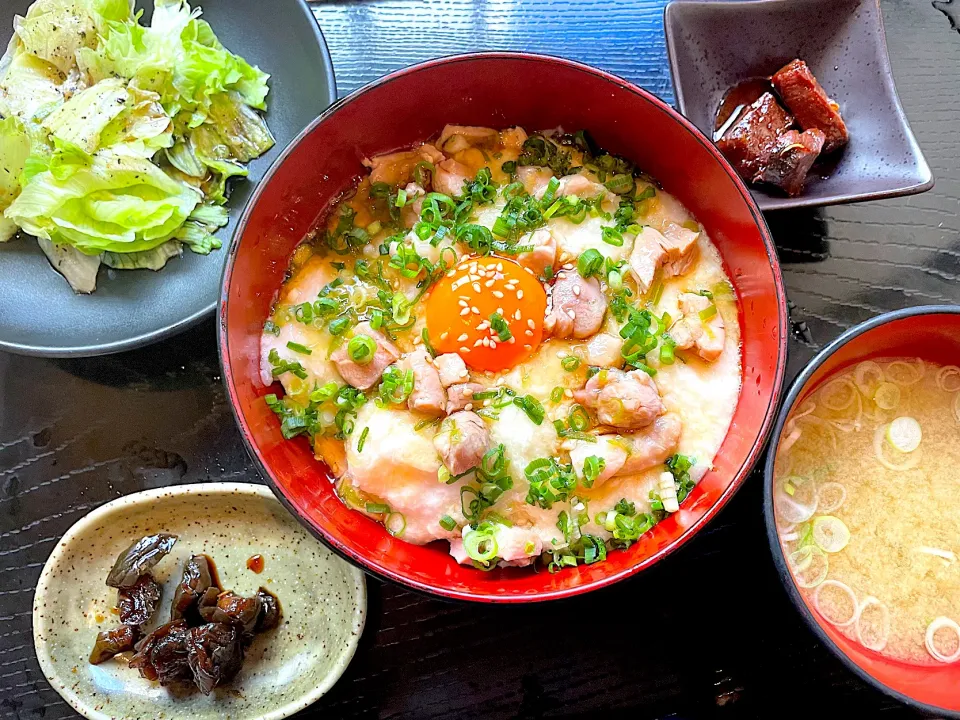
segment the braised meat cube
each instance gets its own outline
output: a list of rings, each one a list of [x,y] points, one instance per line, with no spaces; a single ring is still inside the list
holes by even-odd
[[[792,125],[793,119],[779,104],[772,93],[765,93],[746,109],[739,119],[723,136],[717,143],[720,150],[733,165],[744,179],[751,182],[765,168],[771,156],[778,148],[780,135]]]
[[[803,130],[817,129],[824,133],[825,141],[821,152],[830,153],[848,143],[848,131],[839,111],[839,105],[830,98],[810,70],[804,61],[797,59],[780,69],[772,78],[773,85],[787,107]]]
[[[100,664],[120,653],[129,651],[134,649],[139,633],[138,628],[128,625],[121,625],[120,627],[98,633],[94,647],[89,658],[90,664]]]
[[[802,192],[807,175],[822,149],[825,141],[824,133],[816,129],[800,132],[793,130],[788,131],[781,136],[779,149],[771,157],[767,166],[755,180],[778,186],[790,196],[796,196]]]

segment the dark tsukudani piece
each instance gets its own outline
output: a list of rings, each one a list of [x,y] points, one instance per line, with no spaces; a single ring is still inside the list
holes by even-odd
[[[803,130],[818,129],[824,133],[825,141],[822,152],[830,153],[846,144],[849,138],[848,131],[839,111],[839,105],[830,98],[803,60],[795,59],[778,71],[771,79],[778,94]]]
[[[816,129],[801,132],[790,130],[781,135],[779,148],[770,158],[767,166],[754,180],[778,186],[791,196],[796,196],[802,192],[807,175],[822,149],[825,141],[825,133]]]
[[[779,136],[792,125],[793,119],[780,105],[771,93],[764,93],[744,111],[740,118],[724,135],[717,143],[718,147],[745,180],[752,182],[764,168],[772,155],[779,148]]]

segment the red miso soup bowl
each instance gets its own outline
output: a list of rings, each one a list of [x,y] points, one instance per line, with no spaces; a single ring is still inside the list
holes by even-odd
[[[960,717],[960,662],[941,664],[931,658],[929,664],[916,664],[895,659],[872,650],[849,638],[825,619],[798,587],[779,537],[775,513],[774,477],[776,457],[789,415],[828,377],[865,360],[886,357],[920,357],[924,360],[944,365],[955,364],[960,354],[960,306],[921,306],[884,314],[850,329],[819,353],[796,379],[777,418],[765,467],[765,517],[770,545],[776,566],[789,595],[808,625],[824,644],[860,677],[894,698],[939,716]]]
[[[656,97],[610,74],[563,59],[515,53],[482,53],[435,60],[394,73],[335,103],[300,135],[275,163],[246,209],[230,246],[219,311],[219,343],[227,392],[249,452],[283,503],[323,542],[364,569],[417,590],[453,599],[493,602],[530,602],[571,596],[611,584],[652,565],[690,539],[725,504],[742,483],[762,451],[777,405],[786,359],[787,316],[780,269],[768,229],[748,190],[712,144],[690,123]],[[277,419],[262,400],[273,389],[262,386],[258,368],[260,335],[297,244],[314,227],[334,199],[363,175],[362,158],[409,147],[437,135],[446,123],[504,127],[588,129],[600,146],[633,160],[685,204],[704,225],[720,251],[739,298],[742,333],[743,390],[730,429],[711,470],[677,513],[656,526],[628,551],[610,553],[606,561],[557,573],[511,568],[484,572],[455,564],[442,543],[419,547],[397,539],[362,514],[347,509],[337,497],[326,468],[315,459],[306,439],[283,440]]]

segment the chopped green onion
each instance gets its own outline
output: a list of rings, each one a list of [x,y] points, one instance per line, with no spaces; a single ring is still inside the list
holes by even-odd
[[[477,529],[468,532],[464,537],[463,541],[464,549],[468,556],[475,561],[487,565],[497,557],[498,547],[493,531],[489,529]]]
[[[382,224],[378,221],[373,221],[366,229],[367,233],[373,236],[380,232],[382,228]]]
[[[501,164],[501,171],[508,175],[512,175],[516,172],[517,168],[517,163],[514,161],[507,161]]]
[[[601,231],[602,233],[602,239],[605,243],[619,247],[624,245],[624,239],[622,233],[614,227],[603,227]]]
[[[543,406],[536,398],[531,395],[514,397],[512,402],[523,410],[534,424],[541,425],[545,415]]]
[[[330,322],[328,326],[328,330],[333,336],[338,336],[344,333],[348,328],[350,324],[350,318],[345,316],[343,317],[337,318]]]
[[[576,371],[581,366],[581,360],[577,357],[572,355],[568,355],[561,360],[561,365],[564,370],[570,372]]]
[[[605,183],[605,187],[612,192],[618,195],[625,195],[632,192],[635,186],[634,178],[628,174],[617,174]]]
[[[364,427],[361,433],[358,441],[357,450],[358,453],[362,453],[365,443],[367,437],[369,433],[369,427]]]
[[[267,320],[264,325],[264,332],[272,335],[277,336],[280,334],[280,329],[278,325],[271,320]]]
[[[422,331],[421,336],[425,348],[432,357],[437,357],[437,352],[430,341],[428,329],[425,326]]]
[[[302,344],[291,341],[288,341],[286,345],[289,349],[300,354],[311,355],[312,353],[311,349]]]
[[[496,312],[493,312],[490,317],[490,323],[491,327],[497,334],[501,342],[507,342],[512,336],[513,338],[509,325],[503,317],[503,316]]]
[[[369,364],[373,359],[377,350],[377,344],[375,340],[369,336],[364,334],[357,334],[348,343],[347,349],[350,359],[359,364]]]
[[[590,424],[589,416],[584,408],[580,404],[575,404],[571,409],[568,418],[568,423],[571,429],[577,432],[584,432],[589,428]]]
[[[445,530],[449,531],[453,531],[457,526],[457,524],[453,518],[448,515],[443,515],[439,521],[440,526]]]
[[[395,203],[395,207],[399,208],[403,208],[406,204],[407,200],[407,192],[403,189],[399,189],[397,192],[397,197]]]
[[[368,502],[365,506],[366,512],[372,514],[385,514],[390,512],[389,506],[385,504]]]
[[[579,274],[584,278],[588,278],[594,275],[600,276],[604,263],[604,258],[602,254],[594,248],[589,248],[582,253],[578,259],[577,266]]]
[[[604,470],[606,465],[604,458],[592,455],[585,458],[583,469],[584,483],[584,487],[588,488],[592,487],[595,481]]]
[[[553,388],[551,392],[550,398],[553,403],[557,403],[561,402],[564,394],[564,389],[558,386]]]
[[[637,369],[642,371],[653,377],[657,375],[657,370],[650,366],[642,362],[636,361],[632,361],[631,365]]]
[[[402,537],[406,527],[406,522],[403,514],[396,512],[390,512],[383,523],[387,531],[394,537]]]
[[[700,312],[699,313],[699,317],[702,322],[707,322],[712,318],[717,315],[717,309],[716,305],[712,304]]]

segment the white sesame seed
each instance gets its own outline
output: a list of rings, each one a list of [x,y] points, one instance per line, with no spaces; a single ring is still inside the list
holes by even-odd
[[[414,345],[416,346],[421,344],[422,342],[422,338],[418,336],[414,338]]]
[[[467,403],[464,408],[467,411],[472,411],[474,407],[473,403]]]
[[[561,359],[566,358],[568,354],[565,350],[561,350],[557,352],[557,357]]]
[[[472,285],[473,289],[478,293],[482,291],[478,282],[474,282]]]
[[[514,315],[514,319],[518,321],[521,320],[522,316],[521,312],[518,308],[515,313]]]
[[[567,263],[563,265],[563,269],[568,270],[572,270],[574,266],[572,263]]]
[[[504,293],[498,290],[494,290],[493,292],[492,290],[492,294],[499,299],[501,299],[504,297]],[[491,283],[489,284],[492,284],[492,280]]]
[[[573,394],[571,390],[569,389],[565,389],[564,392],[564,396],[568,398],[572,398]]]
[[[440,334],[440,338],[441,340],[445,340],[448,336],[450,334],[446,331],[445,331]]]
[[[496,311],[499,315],[503,316],[504,312],[502,307],[498,307]]]
[[[495,269],[502,272],[504,268],[503,264],[498,262]]]
[[[535,329],[536,325],[533,319],[528,319],[527,324],[530,329]]]
[[[470,309],[468,308],[463,308],[460,313],[460,316],[464,316],[469,314],[470,313]]]
[[[464,369],[459,372],[459,377],[468,377],[469,375],[468,370]],[[471,396],[473,391],[468,388],[470,394]]]
[[[469,307],[468,301],[464,300],[459,300],[457,304],[461,307]]]
[[[470,308],[470,311],[475,314],[478,315],[480,314],[478,308],[474,306]]]
[[[526,350],[532,350],[532,346],[528,344],[526,344],[522,347]]]
[[[493,286],[495,282],[495,280],[491,279],[487,280],[484,284],[484,286],[489,288]]]
[[[457,272],[456,269],[452,269],[446,273],[446,277],[449,277],[447,278],[453,277],[456,273]]]
[[[473,347],[479,347],[484,344],[483,342],[484,338],[480,338],[474,342]]]
[[[468,353],[470,352],[470,348],[463,346],[461,347],[460,348],[460,352],[463,353]]]
[[[522,290],[518,290],[516,293],[516,296],[518,300],[522,300],[523,296],[523,292]]]
[[[581,293],[581,289],[580,286],[576,285],[572,288],[573,295],[579,297]]]
[[[568,316],[569,316],[571,320],[575,320],[576,318],[576,313],[572,310],[567,310],[566,312]]]
[[[531,337],[534,335],[533,331],[531,330],[526,330],[525,333],[526,336]]]
[[[458,339],[459,342],[464,342],[469,339],[468,338],[468,334],[464,333],[459,336]]]
[[[489,347],[492,349],[497,347],[497,343],[495,339],[491,338],[489,340]]]
[[[517,339],[513,336],[512,336],[506,341],[510,344],[515,344],[515,339]]]
[[[480,276],[473,273],[471,273],[470,278],[471,281],[475,282],[481,280]]]

